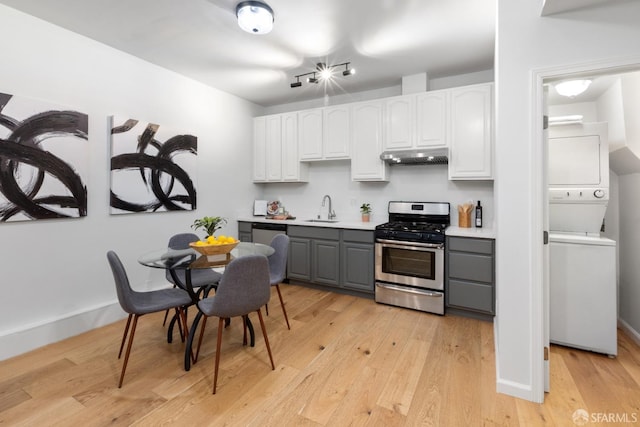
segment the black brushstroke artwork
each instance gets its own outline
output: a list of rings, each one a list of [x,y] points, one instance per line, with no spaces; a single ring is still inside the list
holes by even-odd
[[[0,193],[6,200],[0,200],[0,222],[6,222],[12,219],[40,219],[82,217],[87,215],[87,190],[81,178],[72,165],[41,147],[45,141],[55,143],[56,138],[72,137],[83,143],[88,139],[88,115],[73,111],[45,111],[20,120],[3,113],[14,95],[0,93],[0,126],[8,130],[8,135],[0,138]],[[46,182],[53,180],[63,186],[68,194],[48,194]]]
[[[112,156],[111,161],[111,173],[115,174],[121,171],[138,171],[139,182],[127,182],[127,189],[137,186],[141,194],[138,198],[148,195],[152,195],[151,200],[125,200],[123,194],[117,194],[113,181],[110,196],[110,202],[113,212],[117,213],[130,212],[145,212],[191,210],[196,209],[196,188],[188,172],[174,161],[175,156],[187,154],[197,155],[197,137],[190,135],[175,135],[163,142],[155,139],[160,126],[156,124],[148,124],[139,136],[132,135],[129,139],[136,138],[137,142],[135,152],[120,153]],[[116,141],[113,136],[119,134],[135,131],[138,120],[129,119],[119,126],[114,123],[111,131],[112,135],[112,144],[127,142],[120,140]]]

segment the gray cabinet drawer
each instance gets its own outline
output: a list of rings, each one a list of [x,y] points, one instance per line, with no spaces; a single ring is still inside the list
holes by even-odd
[[[492,255],[493,253],[493,245],[494,241],[490,239],[467,238],[449,237],[447,243],[447,247],[449,251],[454,251],[471,252]]]
[[[349,229],[343,229],[343,241],[353,242],[368,243],[374,243],[374,231],[353,230]]]
[[[240,233],[251,233],[252,231],[252,223],[239,221],[238,224],[238,229]]]
[[[453,252],[449,252],[448,263],[448,277],[466,280],[481,281],[479,282],[493,283],[493,260],[491,256],[482,255],[467,253]]]
[[[287,229],[287,233],[289,236],[300,237],[304,237],[314,239],[336,240],[337,242],[340,238],[340,229],[320,227],[291,226],[290,226]]]
[[[475,283],[466,282],[450,279],[449,284],[447,297],[448,301],[448,306],[458,307],[494,314],[494,303],[493,286]]]

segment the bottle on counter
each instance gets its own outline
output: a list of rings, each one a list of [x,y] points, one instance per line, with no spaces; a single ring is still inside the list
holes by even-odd
[[[482,207],[480,201],[478,201],[475,210],[475,224],[476,228],[482,228]]]

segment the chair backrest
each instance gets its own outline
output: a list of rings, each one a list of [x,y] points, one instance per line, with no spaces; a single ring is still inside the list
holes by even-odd
[[[279,234],[274,236],[270,244],[270,246],[276,251],[267,259],[269,260],[270,278],[271,284],[277,284],[283,281],[286,275],[286,271],[289,245],[289,237],[284,234]]]
[[[108,251],[107,256],[113,275],[119,302],[123,310],[128,313],[135,313],[135,307],[133,301],[134,292],[130,286],[130,283],[125,269],[117,254],[113,251]]]
[[[168,247],[172,249],[184,249],[189,248],[189,243],[194,242],[200,240],[200,239],[196,234],[192,233],[180,233],[172,236],[169,240]]]
[[[235,317],[250,313],[257,310],[269,302],[270,294],[269,268],[267,258],[263,255],[247,255],[233,260],[227,265],[211,303],[210,309],[207,314],[222,317]]]
[[[185,249],[189,248],[189,243],[194,242],[200,240],[196,234],[192,233],[180,233],[172,236],[169,240],[168,244],[168,248],[173,249]],[[171,283],[175,282],[174,281],[168,269],[165,272],[166,279]]]

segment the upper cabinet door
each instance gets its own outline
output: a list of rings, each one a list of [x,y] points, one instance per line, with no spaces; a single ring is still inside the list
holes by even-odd
[[[449,179],[492,179],[493,136],[492,121],[492,114],[493,84],[482,84],[452,89],[451,93],[451,129],[449,169]]]
[[[266,182],[266,129],[265,125],[266,121],[265,117],[258,117],[253,120],[254,129],[253,171],[253,178],[254,182]]]
[[[354,104],[352,108],[352,145],[351,168],[352,179],[356,181],[387,181],[387,167],[385,162],[380,159],[380,155],[382,151],[383,127],[383,105],[382,101],[372,101]]]
[[[388,150],[399,149],[409,149],[414,146],[415,134],[415,95],[409,95],[390,98],[384,101],[384,115],[385,119],[384,124],[385,130],[384,149]]]
[[[448,147],[447,128],[448,121],[447,112],[449,96],[449,91],[445,90],[428,92],[422,93],[416,96],[417,110],[416,130],[417,128],[416,147]]]
[[[295,111],[290,113],[285,113],[281,115],[282,131],[282,181],[304,182],[308,180],[308,169],[307,165],[299,161],[297,114]]]
[[[330,159],[348,159],[350,151],[350,105],[339,105],[337,106],[327,107],[323,109],[323,131],[323,158]]]
[[[300,160],[321,160],[323,155],[323,111],[320,107],[316,109],[306,110],[298,112],[298,140],[300,151]]]
[[[266,116],[266,165],[267,181],[278,181],[282,180],[282,141],[281,115]]]

